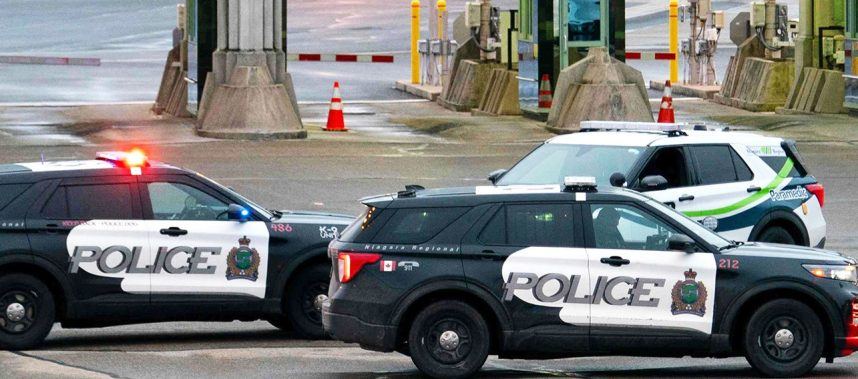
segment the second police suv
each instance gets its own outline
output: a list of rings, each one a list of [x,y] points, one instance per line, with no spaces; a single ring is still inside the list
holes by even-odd
[[[743,356],[764,376],[797,376],[809,373],[823,357],[830,361],[858,350],[858,283],[855,260],[830,251],[794,246],[729,241],[666,205],[639,193],[596,183],[592,178],[565,178],[565,185],[497,186],[427,190],[415,186],[396,194],[365,199],[366,212],[328,247],[335,273],[322,311],[325,328],[338,340],[357,343],[366,349],[407,353],[420,370],[433,377],[467,377],[479,370],[490,353],[505,358],[549,358],[602,355],[722,357]]]
[[[684,130],[683,125],[624,122],[587,121],[580,126],[584,132],[555,137],[540,146],[509,170],[498,170],[489,178],[498,185],[561,183],[565,176],[594,176],[601,185],[616,181],[671,206],[729,239],[825,247],[826,223],[823,217],[824,188],[808,171],[793,141],[747,133],[715,130]]]
[[[266,319],[277,327],[291,329],[303,337],[324,338],[320,308],[326,297],[330,266],[325,253],[329,241],[354,218],[350,217],[306,212],[283,212],[264,209],[231,190],[193,172],[148,160],[138,152],[100,154],[98,160],[9,164],[0,165],[0,348],[17,350],[35,347],[45,338],[56,321],[67,327],[91,327],[146,322],[184,320],[221,321]]]

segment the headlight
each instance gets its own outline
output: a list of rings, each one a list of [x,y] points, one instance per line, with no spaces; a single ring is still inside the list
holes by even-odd
[[[820,278],[825,278],[858,283],[858,272],[855,265],[813,265],[807,264],[802,266],[809,271],[813,275]]]

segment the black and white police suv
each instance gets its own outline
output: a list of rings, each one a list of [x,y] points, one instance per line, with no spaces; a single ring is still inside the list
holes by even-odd
[[[138,151],[100,154],[97,160],[9,164],[0,165],[0,349],[26,349],[40,344],[57,321],[65,327],[92,327],[136,323],[186,320],[219,321],[266,319],[278,327],[291,329],[303,337],[325,337],[321,322],[320,303],[325,299],[331,270],[325,251],[330,240],[352,221],[353,217],[315,213],[269,211],[195,172],[149,161]]]
[[[611,178],[667,204],[732,240],[769,242],[819,247],[825,247],[826,223],[822,212],[825,196],[824,187],[808,171],[793,141],[742,132],[715,130],[691,130],[683,125],[627,122],[588,121],[581,124],[583,132],[555,137],[542,144],[508,171],[499,169],[489,179],[499,185],[560,184],[566,176],[595,176],[600,185],[611,183]]]
[[[435,377],[466,377],[478,371],[490,353],[504,358],[549,358],[602,355],[724,357],[744,355],[754,368],[769,376],[795,376],[809,373],[823,356],[830,361],[858,350],[858,290],[855,260],[830,251],[786,245],[731,242],[660,202],[628,189],[595,186],[595,179],[568,178],[566,185],[458,188],[433,190],[409,189],[398,194],[365,199],[366,212],[328,247],[335,274],[322,310],[324,326],[336,339],[358,343],[366,349],[407,353],[422,372]]]

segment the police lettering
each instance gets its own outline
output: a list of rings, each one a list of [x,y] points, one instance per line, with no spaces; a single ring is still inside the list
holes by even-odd
[[[221,249],[217,247],[198,247],[194,248],[182,246],[172,248],[160,247],[153,265],[142,265],[141,260],[142,247],[111,246],[104,249],[96,246],[77,246],[70,258],[69,272],[73,274],[78,273],[82,263],[95,263],[98,270],[107,274],[115,274],[123,272],[131,274],[155,274],[163,272],[171,274],[215,274],[216,266],[207,265],[208,257],[220,255]]]
[[[518,290],[531,291],[533,296],[538,302],[553,303],[560,301],[572,304],[599,304],[603,301],[610,305],[623,305],[643,307],[657,307],[659,303],[659,298],[651,298],[651,289],[665,286],[665,279],[637,278],[622,276],[611,278],[604,276],[598,277],[592,293],[579,294],[578,288],[581,284],[581,275],[566,276],[562,274],[552,273],[541,276],[531,273],[512,272],[504,285],[504,301],[511,301]],[[546,286],[550,283],[554,283],[556,290],[547,291]],[[623,293],[619,297],[615,297],[615,293]]]

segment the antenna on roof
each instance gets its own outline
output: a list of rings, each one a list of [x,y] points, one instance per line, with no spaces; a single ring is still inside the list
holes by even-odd
[[[45,156],[44,152],[41,152],[40,155],[41,164],[44,165],[45,163]]]

